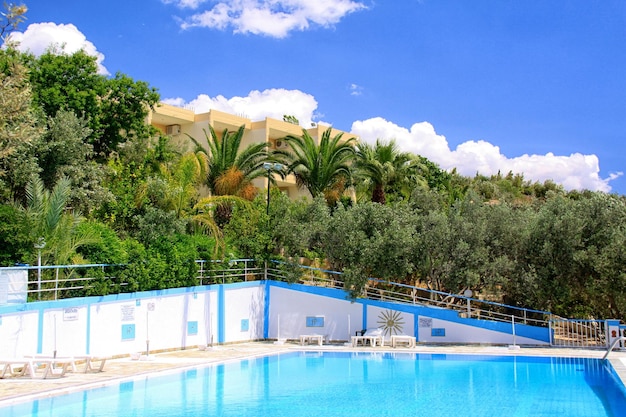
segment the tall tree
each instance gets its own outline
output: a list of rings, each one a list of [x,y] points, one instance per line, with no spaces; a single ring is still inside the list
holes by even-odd
[[[207,158],[208,166],[206,184],[213,195],[234,195],[251,201],[256,194],[256,190],[252,183],[253,179],[266,175],[263,165],[268,156],[266,143],[256,143],[248,145],[245,149],[240,149],[245,131],[244,124],[235,132],[230,132],[226,129],[219,136],[209,124],[209,133],[204,129],[205,137],[209,148],[204,147],[193,136],[187,135],[196,146],[196,151],[203,151]]]
[[[2,12],[3,19],[0,22],[0,39],[5,41],[9,34],[17,29],[18,25],[26,19],[25,15],[28,10],[25,4],[6,3],[5,1],[4,6],[5,12]]]
[[[30,230],[26,215],[24,212],[14,205],[4,204],[0,204],[0,266],[13,266],[17,263],[26,263],[31,261],[30,256],[33,250],[33,241],[29,234]]]
[[[416,218],[406,205],[384,205],[368,202],[344,209],[341,205],[329,221],[322,240],[326,256],[331,265],[336,268],[349,271],[345,276],[347,289],[358,296],[370,277],[389,281],[402,282],[414,269],[412,253],[417,239],[415,232]]]
[[[71,206],[87,216],[96,207],[105,201],[109,201],[114,197],[103,184],[105,173],[103,166],[92,159],[92,146],[85,141],[91,132],[84,120],[76,116],[72,111],[61,110],[53,117],[49,117],[46,131],[39,140],[33,142],[33,151],[37,158],[41,171],[40,175],[46,188],[51,189],[57,181],[64,177],[69,179],[72,185]]]
[[[32,93],[28,79],[28,71],[21,61],[21,54],[10,47],[0,50],[0,180],[1,190],[4,198],[21,198],[23,190],[31,175],[38,172],[37,162],[32,150],[32,142],[38,139],[43,131],[32,108]]]
[[[41,107],[47,116],[54,117],[60,109],[70,110],[87,121],[91,132],[89,143],[93,145],[94,156],[100,160],[104,159],[122,143],[135,138],[151,136],[154,128],[144,122],[150,110],[159,100],[159,94],[145,82],[135,81],[120,72],[111,79],[98,73],[96,58],[81,50],[70,55],[57,47],[49,50],[37,58],[30,56],[27,60],[30,72],[30,79],[33,89],[35,104]]]
[[[213,196],[235,196],[249,201],[253,200],[257,193],[257,189],[252,183],[253,179],[266,175],[263,164],[268,158],[267,143],[253,143],[240,150],[245,130],[244,124],[235,132],[230,132],[226,129],[219,136],[213,127],[209,125],[209,133],[204,129],[204,134],[209,148],[203,147],[193,136],[187,135],[196,146],[196,151],[201,151],[205,154],[208,167],[206,179],[206,184]],[[232,204],[227,201],[218,204],[215,212],[217,224],[222,227],[229,221],[232,211]]]
[[[205,153],[193,152],[188,152],[170,164],[162,163],[160,169],[160,175],[149,179],[142,191],[147,193],[147,197],[153,200],[153,204],[165,210],[173,211],[178,219],[188,216],[190,210],[197,201],[199,195],[198,186],[205,180],[207,173],[207,162]]]
[[[288,135],[285,139],[292,149],[284,154],[288,165],[288,173],[294,174],[298,185],[307,189],[313,197],[323,195],[328,203],[332,205],[338,201],[343,193],[351,177],[351,164],[354,159],[355,152],[354,145],[355,138],[343,139],[343,132],[331,137],[332,128],[328,128],[322,135],[318,145],[305,128],[301,136]]]

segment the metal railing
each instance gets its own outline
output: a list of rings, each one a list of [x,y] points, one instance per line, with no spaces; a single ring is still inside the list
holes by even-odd
[[[479,299],[402,284],[369,279],[364,291],[357,296],[374,300],[442,308],[456,311],[462,317],[483,320],[488,320],[550,327],[552,346],[577,347],[603,347],[607,345],[605,322],[600,320],[567,320],[554,316],[549,312],[522,308]],[[119,272],[124,266],[120,265],[88,264],[84,265],[50,266],[21,266],[0,268],[0,271],[24,271],[27,279],[19,291],[27,296],[27,301],[50,300],[126,291],[128,283],[119,280]],[[345,290],[342,273],[318,268],[281,262],[270,262],[266,269],[265,264],[251,259],[237,259],[228,261],[197,261],[197,285],[205,285],[271,279]],[[107,286],[106,291],[102,291],[103,286]]]
[[[81,265],[41,266],[22,265],[13,267],[4,267],[0,268],[2,275],[5,292],[1,298],[10,299],[23,299],[25,301],[55,300],[95,294],[97,292],[96,283],[112,283],[117,282],[116,278],[120,265],[96,264],[83,264]]]
[[[370,278],[358,297],[395,303],[419,305],[456,311],[460,317],[550,327],[550,345],[557,347],[580,348],[608,348],[607,323],[603,320],[566,319],[553,315],[549,312],[522,308],[456,294],[452,294],[404,284],[388,282]],[[120,272],[126,265],[89,264],[85,265],[43,266],[20,266],[0,268],[0,304],[14,302],[42,301],[131,291],[130,283],[122,281]],[[206,285],[270,279],[274,280],[300,283],[306,285],[346,290],[342,273],[297,264],[273,261],[267,264],[250,259],[237,259],[228,261],[196,261],[197,268],[196,285]],[[614,349],[616,345],[608,350],[607,354]]]
[[[610,345],[602,359],[605,361],[611,352],[618,344],[623,345],[623,342],[626,342],[626,338],[625,336],[621,336],[613,341],[614,342]]]
[[[0,268],[0,304],[11,302],[49,301],[77,297],[125,292],[129,291],[129,283],[121,279],[119,273],[126,265],[94,264],[35,266],[25,265]],[[220,284],[264,279],[264,268],[257,265],[253,259],[239,259],[230,261],[196,261],[198,268],[196,279],[198,285]]]
[[[607,333],[606,324],[605,320],[587,320],[575,319],[553,318],[550,322],[551,345],[559,347],[591,348],[596,347],[606,347],[608,342],[606,337]]]
[[[238,260],[223,261],[219,260],[215,261],[197,260],[198,270],[197,277],[198,281],[198,285],[206,285],[218,283],[223,284],[244,281],[254,281],[264,279],[265,273],[264,266],[259,264],[253,259],[236,259]]]
[[[550,312],[522,308],[479,299],[422,288],[398,283],[388,282],[370,278],[366,287],[359,297],[382,301],[418,305],[448,309],[457,311],[461,317],[506,322],[516,321],[516,323],[547,327],[552,316]],[[308,285],[328,287],[338,289],[345,289],[340,272],[326,270],[304,266],[299,266],[300,274],[296,282]],[[268,277],[277,280],[285,280],[290,281],[289,276],[281,266],[286,264],[275,263],[268,268]]]

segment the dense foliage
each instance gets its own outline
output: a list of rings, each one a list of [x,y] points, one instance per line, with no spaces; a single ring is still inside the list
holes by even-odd
[[[146,114],[159,100],[155,89],[121,74],[108,78],[98,74],[94,59],[82,52],[70,54],[52,50],[37,58],[8,48],[0,51],[0,264],[37,263],[38,242],[46,242],[40,253],[45,264],[103,263],[120,265],[115,280],[101,274],[88,293],[95,294],[195,285],[197,259],[243,258],[305,260],[343,272],[346,286],[358,295],[370,277],[454,293],[469,289],[482,297],[514,305],[550,311],[565,316],[626,318],[626,198],[599,192],[566,192],[553,182],[533,183],[516,174],[468,177],[444,171],[422,156],[399,152],[392,138],[382,138],[374,145],[356,144],[325,132],[318,144],[307,132],[286,138],[293,151],[272,155],[264,144],[240,149],[243,130],[218,134],[207,125],[208,150],[199,147],[192,152],[174,148],[167,137],[145,125]],[[272,186],[269,208],[264,193],[251,188],[251,180],[266,173],[263,161],[282,161],[314,198],[292,201]]]

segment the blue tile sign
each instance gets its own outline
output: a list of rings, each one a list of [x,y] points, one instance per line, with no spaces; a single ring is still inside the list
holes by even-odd
[[[198,322],[196,321],[189,321],[187,324],[187,334],[190,335],[197,335],[198,333]]]
[[[249,329],[249,319],[242,319],[241,322],[241,331],[243,332],[247,332]]]
[[[306,327],[324,327],[324,317],[322,316],[307,316],[306,319]]]
[[[436,337],[445,337],[445,328],[432,328],[431,331],[431,336]]]
[[[123,324],[122,327],[122,340],[131,340],[135,339],[135,324]]]

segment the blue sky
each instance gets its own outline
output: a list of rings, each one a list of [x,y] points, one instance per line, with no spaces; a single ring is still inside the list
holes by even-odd
[[[528,181],[552,179],[570,189],[592,189],[626,194],[625,163],[626,125],[626,3],[622,0],[270,0],[90,0],[23,0],[30,10],[16,37],[24,48],[38,54],[51,42],[64,43],[68,52],[80,48],[99,56],[103,73],[121,72],[157,88],[165,102],[193,107],[198,113],[214,108],[258,119],[294,114],[305,128],[313,121],[357,134],[365,141],[394,138],[403,149],[424,155],[446,169],[456,168],[463,175],[521,172]]]

